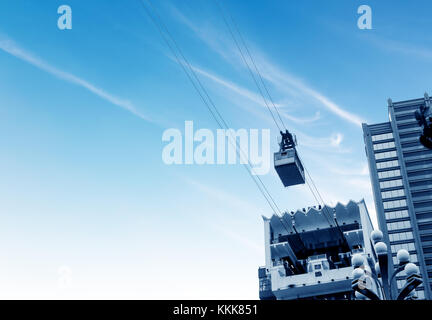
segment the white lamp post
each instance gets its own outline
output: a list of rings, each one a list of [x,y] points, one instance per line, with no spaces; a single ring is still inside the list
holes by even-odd
[[[395,276],[405,270],[406,283],[396,299],[401,300],[412,298],[415,289],[423,282],[420,275],[418,266],[410,262],[409,252],[403,249],[399,250],[397,254],[397,259],[399,263],[396,270],[389,276],[389,260],[391,256],[387,246],[383,241],[383,233],[379,230],[375,230],[370,234],[374,245],[374,250],[379,261],[375,264],[373,272],[367,272],[364,257],[360,254],[354,254],[352,258],[353,274],[352,287],[355,292],[356,299],[364,299],[368,298],[372,300],[381,300],[378,296],[365,285],[368,278],[373,278],[383,290],[383,298],[386,300],[393,300],[391,292],[391,285]]]

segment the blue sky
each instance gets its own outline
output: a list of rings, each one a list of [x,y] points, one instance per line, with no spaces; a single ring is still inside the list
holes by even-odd
[[[196,128],[217,129],[215,124],[138,1],[55,1],[5,0],[0,3],[0,246],[0,297],[41,298],[258,298],[257,266],[264,264],[262,215],[271,215],[270,209],[246,172],[238,165],[165,165],[162,160],[162,134],[167,127],[183,130],[185,120],[193,120]],[[370,212],[374,212],[360,122],[374,123],[387,121],[387,97],[395,101],[421,97],[425,91],[431,92],[429,68],[432,63],[432,41],[429,29],[431,3],[427,1],[223,1],[223,5],[234,17],[288,126],[298,136],[299,150],[325,201],[332,204],[365,198]],[[155,1],[155,6],[225,118],[232,128],[269,128],[272,133],[272,152],[277,149],[277,130],[233,42],[214,1]],[[263,180],[282,209],[291,210],[316,204],[306,185],[284,189],[273,169]],[[72,7],[73,29],[61,31],[57,27],[57,9],[62,3]],[[357,7],[366,3],[372,8],[373,30],[357,29]],[[67,288],[59,287],[59,270],[63,265],[69,268],[71,281]]]

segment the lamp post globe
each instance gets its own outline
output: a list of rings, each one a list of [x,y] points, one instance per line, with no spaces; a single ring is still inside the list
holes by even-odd
[[[397,260],[398,260],[400,265],[406,264],[406,263],[410,262],[410,256],[408,251],[404,249],[400,249],[397,253]]]
[[[404,270],[407,277],[408,277],[415,274],[419,274],[419,268],[413,263],[407,263],[405,266]]]
[[[375,251],[378,256],[385,255],[389,254],[388,253],[387,246],[384,242],[377,242],[374,247]]]
[[[371,234],[371,238],[374,244],[375,244],[382,241],[383,239],[383,233],[379,230],[373,230]]]
[[[353,255],[351,261],[354,268],[358,268],[364,265],[364,258],[361,254],[357,253]]]
[[[359,279],[365,275],[365,273],[363,269],[361,268],[355,268],[352,273],[353,279],[355,280]]]

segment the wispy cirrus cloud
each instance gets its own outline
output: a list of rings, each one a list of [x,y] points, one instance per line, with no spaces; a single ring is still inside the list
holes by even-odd
[[[315,122],[321,118],[320,113],[319,111],[316,111],[314,115],[314,116],[307,118],[301,118],[295,117],[287,113],[283,110],[279,110],[283,117],[287,118],[287,119],[299,124],[303,124]]]
[[[301,138],[301,145],[310,148],[318,148],[328,150],[331,152],[348,153],[352,150],[350,150],[342,147],[342,143],[344,138],[343,134],[338,132],[326,137],[318,137],[320,138],[313,137],[297,129],[296,131]],[[267,107],[261,96],[249,90],[206,70],[196,66],[191,65],[194,71],[219,84],[229,90],[249,100],[254,103],[263,107]],[[320,113],[316,112],[314,116],[309,118],[303,118],[295,117],[287,113],[283,108],[279,110],[282,116],[298,124],[304,124],[313,122],[320,119]],[[268,105],[271,106],[271,102],[267,101]],[[276,107],[280,105],[277,103]]]
[[[267,105],[271,107],[273,106],[273,103],[267,100],[264,100],[260,95],[241,86],[223,78],[216,74],[196,66],[190,66],[198,73],[202,75],[216,83],[237,94],[251,101],[260,106],[267,108]],[[316,112],[314,116],[309,118],[301,118],[293,116],[287,113],[287,112],[280,108],[281,104],[275,103],[275,105],[279,110],[282,116],[292,121],[297,123],[302,124],[313,122],[320,118],[320,113]]]
[[[299,144],[300,147],[306,147],[310,148],[314,150],[320,149],[332,153],[350,153],[352,149],[341,146],[344,139],[344,134],[337,132],[325,137],[318,137],[320,138],[310,136],[298,130],[296,131],[301,141]]]
[[[342,143],[344,138],[343,134],[338,132],[326,137],[321,137],[319,138],[313,137],[297,129],[296,131],[301,138],[301,145],[306,147],[313,148],[327,149],[332,148],[328,151],[333,152],[347,153],[351,150],[342,147]],[[255,93],[249,90],[206,70],[196,66],[191,65],[194,71],[215,82],[235,93],[263,107],[267,107],[262,97]],[[314,116],[310,118],[299,118],[286,113],[283,109],[279,109],[282,116],[298,124],[304,124],[313,122],[320,119],[320,113],[316,112]],[[268,105],[272,105],[271,102],[267,101]]]
[[[50,74],[58,78],[79,86],[87,90],[112,104],[124,109],[144,120],[151,122],[153,122],[150,118],[139,111],[136,108],[130,101],[118,97],[114,95],[77,76],[59,69],[53,66],[20,47],[12,40],[4,37],[0,37],[0,49],[7,53],[32,65],[37,68]]]
[[[291,92],[294,90],[308,98],[314,100],[322,105],[328,110],[342,119],[361,127],[362,124],[365,120],[353,113],[346,110],[342,107],[323,94],[309,86],[305,82],[291,74],[284,71],[273,63],[261,53],[257,54],[256,55],[255,59],[261,67],[260,69],[263,76],[274,85],[286,92]]]
[[[221,77],[215,74],[196,66],[191,67],[198,73],[230,90],[259,105],[265,106],[265,103],[261,96],[251,91]]]
[[[370,35],[366,38],[367,37],[363,37],[372,44],[382,50],[401,53],[402,54],[412,56],[423,59],[428,60],[432,60],[432,50],[428,48],[423,47],[409,43],[382,38],[375,37]]]
[[[261,51],[254,47],[251,51],[254,57],[254,59],[263,78],[270,82],[276,87],[281,90],[284,94],[299,98],[301,100],[311,100],[326,108],[327,110],[346,121],[360,127],[365,120],[354,113],[347,110],[333,101],[328,97],[317,90],[313,88],[297,77],[285,71],[265,56]],[[220,33],[208,27],[199,27],[184,15],[176,8],[172,7],[172,12],[174,17],[194,32],[197,37],[205,43],[211,49],[224,59],[235,67],[241,65],[245,67],[244,63],[232,41],[228,36],[222,37]]]

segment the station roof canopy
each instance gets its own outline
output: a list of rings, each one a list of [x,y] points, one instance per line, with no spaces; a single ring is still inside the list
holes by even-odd
[[[350,200],[346,205],[339,203],[334,207],[326,205],[323,207],[310,207],[307,209],[299,210],[289,213],[285,213],[281,216],[274,214],[269,219],[264,217],[264,219],[269,220],[275,238],[278,238],[280,242],[287,241],[294,251],[298,251],[302,248],[307,250],[324,249],[325,247],[338,246],[347,242],[346,236],[350,232],[361,228],[360,224],[361,220],[359,203]]]

